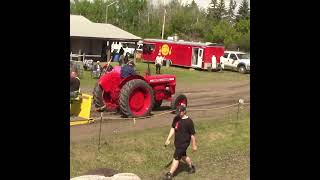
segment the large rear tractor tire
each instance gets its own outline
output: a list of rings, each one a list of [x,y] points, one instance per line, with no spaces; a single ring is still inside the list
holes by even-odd
[[[99,84],[100,83],[96,83],[96,84],[93,91],[93,102],[95,106],[95,108],[102,108],[104,106],[103,95],[103,90]]]
[[[178,94],[174,95],[171,105],[171,109],[173,110],[177,110],[178,107],[181,106],[182,103],[185,104],[186,108],[187,106],[187,97],[183,94]]]
[[[154,98],[152,88],[144,81],[140,79],[135,79],[128,82],[121,88],[119,100],[120,110],[120,112],[124,115],[128,117],[140,117],[144,116],[149,115],[154,105]]]

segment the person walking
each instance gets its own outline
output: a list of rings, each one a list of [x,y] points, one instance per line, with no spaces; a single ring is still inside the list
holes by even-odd
[[[192,162],[191,158],[187,156],[186,151],[190,144],[191,141],[192,143],[192,150],[195,151],[197,150],[197,146],[196,142],[195,131],[194,125],[192,119],[186,115],[186,106],[182,105],[178,107],[178,111],[179,113],[173,120],[170,131],[165,143],[165,146],[169,145],[171,137],[174,135],[174,140],[175,150],[170,170],[168,173],[166,173],[163,179],[166,180],[170,180],[173,178],[173,174],[176,170],[178,168],[179,162],[181,159],[187,163],[189,167],[188,170],[189,174],[194,173],[195,173],[195,167]]]

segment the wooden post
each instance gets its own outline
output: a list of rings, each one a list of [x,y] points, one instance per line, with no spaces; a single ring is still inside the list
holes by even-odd
[[[107,55],[107,61],[109,61],[111,54],[111,46],[110,41],[107,41],[107,51],[106,49],[107,53],[106,51]]]
[[[82,52],[79,48],[77,61],[80,61],[81,59],[81,52]]]
[[[164,39],[164,35],[165,21],[166,9],[164,9],[163,23],[162,26],[162,39]]]
[[[134,62],[136,65],[136,60],[137,50],[136,52],[137,48],[137,42],[135,42],[135,46],[134,55]]]
[[[244,100],[243,99],[239,99],[238,105],[237,118],[237,122],[239,119],[240,107],[244,102]]]
[[[103,112],[100,112],[100,123],[99,136],[98,149],[100,148],[100,144],[101,134],[101,129],[102,123],[103,117],[102,119],[103,115]]]

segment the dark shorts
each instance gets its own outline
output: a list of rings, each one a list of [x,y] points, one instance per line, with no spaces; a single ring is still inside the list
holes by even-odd
[[[174,154],[174,156],[173,156],[175,160],[182,160],[180,159],[184,156],[187,156],[186,153],[187,148],[176,148]]]

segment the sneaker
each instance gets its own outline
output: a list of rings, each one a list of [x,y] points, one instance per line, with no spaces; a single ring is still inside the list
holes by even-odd
[[[195,166],[193,164],[190,169],[190,166],[188,172],[190,174],[192,174],[196,172]]]
[[[163,179],[164,180],[171,180],[173,176],[169,171],[168,173],[166,173]]]

